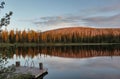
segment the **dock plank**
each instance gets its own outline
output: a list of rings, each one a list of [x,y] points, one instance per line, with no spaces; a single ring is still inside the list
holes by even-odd
[[[47,68],[45,69],[41,69],[41,70],[38,68],[32,67],[20,66],[21,67],[16,67],[16,71],[13,73],[18,74],[29,74],[35,77],[36,78],[40,77],[41,76],[45,73],[46,73],[48,69]]]

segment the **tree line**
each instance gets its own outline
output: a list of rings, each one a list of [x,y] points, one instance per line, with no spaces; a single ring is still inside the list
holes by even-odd
[[[3,43],[120,43],[120,32],[118,29],[117,31],[115,30],[111,31],[113,30],[106,30],[94,32],[93,30],[89,31],[84,30],[77,32],[79,31],[69,32],[63,32],[65,33],[61,32],[57,33],[58,32],[40,32],[32,30],[27,30],[19,31],[15,30],[17,31],[12,30],[10,31],[5,30],[1,32],[0,37],[0,42]]]

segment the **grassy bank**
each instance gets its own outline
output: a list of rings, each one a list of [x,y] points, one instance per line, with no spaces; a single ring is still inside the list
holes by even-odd
[[[39,43],[41,44],[35,43],[13,43],[15,44],[7,43],[0,43],[0,47],[7,47],[12,46],[19,47],[23,46],[21,47],[25,47],[34,46],[32,47],[37,46],[77,46],[88,45],[92,45],[90,46],[95,45],[120,45],[120,43]]]

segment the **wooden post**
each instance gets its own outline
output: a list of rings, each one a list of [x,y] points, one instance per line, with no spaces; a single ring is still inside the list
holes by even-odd
[[[39,63],[39,69],[42,70],[43,68],[43,63]]]
[[[16,67],[20,67],[20,61],[16,61]]]

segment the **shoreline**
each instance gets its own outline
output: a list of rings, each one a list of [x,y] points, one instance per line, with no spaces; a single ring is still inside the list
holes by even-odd
[[[107,45],[120,45],[120,43],[38,43],[40,44],[36,43],[12,43],[14,44],[8,43],[0,43],[0,47],[8,47],[12,46],[19,47],[25,47],[34,46],[32,47],[37,46],[93,46],[97,45],[96,46],[100,45],[104,45],[102,46]]]

